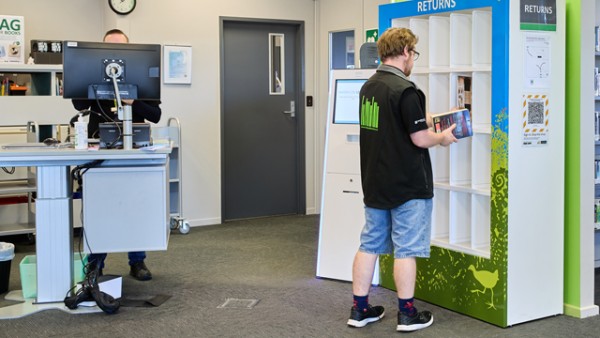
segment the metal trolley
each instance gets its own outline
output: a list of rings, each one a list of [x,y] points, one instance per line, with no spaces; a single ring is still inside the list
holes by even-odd
[[[189,233],[190,229],[189,223],[183,216],[182,171],[181,133],[181,124],[177,118],[168,118],[167,127],[157,127],[153,128],[153,139],[165,138],[168,139],[172,146],[172,151],[170,155],[169,168],[170,214],[170,227],[172,231],[178,229],[180,233],[185,234]]]

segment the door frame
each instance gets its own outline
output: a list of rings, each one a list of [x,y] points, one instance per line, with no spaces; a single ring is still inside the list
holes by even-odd
[[[305,113],[305,57],[305,27],[303,21],[266,19],[235,17],[219,16],[220,74],[220,134],[221,168],[220,172],[221,176],[221,216],[222,222],[226,221],[224,217],[225,193],[225,160],[224,155],[225,129],[224,122],[225,82],[224,45],[224,27],[227,22],[235,22],[290,25],[296,28],[296,41],[293,42],[295,46],[295,64],[294,68],[295,76],[296,125],[297,137],[296,143],[297,165],[296,171],[297,175],[297,214],[306,215],[306,135],[305,126],[306,122]]]

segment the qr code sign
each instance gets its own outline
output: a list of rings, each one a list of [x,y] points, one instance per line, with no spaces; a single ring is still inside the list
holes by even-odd
[[[544,124],[544,118],[545,104],[543,99],[532,99],[528,101],[528,124]]]

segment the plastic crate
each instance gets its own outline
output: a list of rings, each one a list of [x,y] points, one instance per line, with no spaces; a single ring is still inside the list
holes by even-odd
[[[24,298],[35,298],[37,295],[37,262],[36,255],[28,255],[22,259],[19,266],[20,270],[21,283],[23,295]],[[74,253],[74,285],[81,281],[85,278],[85,274],[83,268],[87,263],[88,255],[85,254]],[[81,258],[81,257],[83,257],[83,263]],[[66,295],[67,290],[65,290]]]

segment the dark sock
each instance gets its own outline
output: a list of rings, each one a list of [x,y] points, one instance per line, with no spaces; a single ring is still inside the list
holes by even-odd
[[[414,306],[414,297],[412,298],[406,299],[402,299],[398,298],[399,310],[402,314],[404,314],[408,316],[413,316],[417,314],[417,310]]]
[[[354,305],[354,307],[363,312],[367,310],[368,306],[368,295],[364,296],[359,296],[353,295]]]

